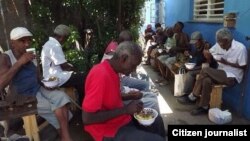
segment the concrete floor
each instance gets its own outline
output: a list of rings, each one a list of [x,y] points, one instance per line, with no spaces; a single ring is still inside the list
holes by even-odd
[[[160,107],[162,111],[162,115],[164,118],[166,127],[167,129],[167,125],[173,124],[190,125],[214,125],[214,123],[209,120],[207,115],[192,116],[190,113],[191,110],[195,108],[195,105],[183,105],[179,103],[175,100],[178,98],[173,95],[173,90],[174,86],[172,81],[169,85],[164,86],[160,86],[156,84],[155,83],[155,87],[159,90],[159,96],[157,97],[163,97],[165,101],[166,102],[162,105],[165,107]],[[250,125],[250,121],[245,119],[237,114],[232,112],[232,121],[230,124]],[[152,81],[157,79],[160,78],[159,73],[154,70],[151,66],[147,66],[143,66],[144,69],[150,77]],[[226,109],[228,108],[222,105],[222,109]],[[161,106],[161,101],[160,104]]]
[[[190,112],[194,107],[195,109],[194,105],[182,105],[178,103],[177,104],[176,98],[173,94],[173,82],[168,85],[164,86],[160,86],[156,84],[153,83],[153,79],[154,81],[160,77],[158,73],[150,66],[146,66],[144,65],[139,67],[139,71],[140,73],[144,73],[148,75],[150,79],[149,80],[152,85],[153,91],[156,91],[158,95],[158,98],[160,106],[161,115],[163,118],[166,131],[168,130],[168,125],[214,125],[214,123],[210,121],[209,120],[207,115],[194,116],[190,115]],[[73,118],[70,122],[70,129],[71,137],[72,135],[74,141],[93,141],[93,140],[89,134],[83,131],[81,119],[81,114],[80,112],[76,112]],[[47,127],[43,129],[40,133],[41,141],[59,141],[57,133],[55,129],[51,126],[47,126]],[[228,124],[237,125],[250,125],[250,121],[245,119],[238,115],[234,113],[232,113],[232,122]],[[15,126],[12,126],[10,130],[9,135],[14,134],[12,133],[24,134],[20,121],[15,124]],[[1,128],[0,132],[2,132]]]
[[[151,88],[158,93],[158,98],[160,106],[161,115],[163,118],[166,131],[168,130],[168,125],[214,125],[214,123],[209,120],[207,115],[193,116],[189,113],[194,107],[195,109],[195,105],[182,105],[177,102],[176,99],[173,94],[173,82],[168,85],[163,86],[159,86],[159,85],[153,83],[153,80],[155,80],[159,78],[159,73],[154,70],[151,66],[141,65],[143,66],[138,67],[138,71],[139,73],[143,73],[148,75],[150,79],[149,80],[151,84]],[[71,122],[71,129],[72,137],[74,137],[74,141],[92,141],[90,136],[86,133],[82,131],[80,118],[78,116],[77,120]],[[234,113],[232,113],[233,121],[229,124],[238,125],[250,125],[250,121],[245,119]]]

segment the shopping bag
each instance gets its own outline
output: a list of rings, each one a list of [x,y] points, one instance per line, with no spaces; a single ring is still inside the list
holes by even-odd
[[[174,89],[174,96],[181,96],[185,93],[183,93],[184,87],[185,78],[186,74],[185,73],[185,69],[180,69],[177,74],[175,74]]]

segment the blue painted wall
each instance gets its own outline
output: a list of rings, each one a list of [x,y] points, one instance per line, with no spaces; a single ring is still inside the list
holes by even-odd
[[[185,24],[184,31],[190,35],[193,32],[197,30],[201,32],[206,40],[213,44],[215,43],[215,33],[219,28],[223,27],[223,23],[218,23],[192,22],[193,6],[193,0],[165,0],[165,22],[166,26],[173,26],[177,21],[181,21]],[[234,35],[235,39],[241,42],[247,46],[245,47],[250,47],[250,41],[246,41],[245,38],[246,36],[250,36],[250,30],[249,26],[250,24],[250,20],[248,20],[250,16],[250,0],[225,0],[224,13],[235,12],[237,13],[237,18],[236,27],[231,29]],[[223,100],[225,104],[229,106],[234,110],[242,113],[248,119],[250,119],[250,88],[246,85],[250,83],[250,73],[249,71],[247,75],[246,73],[247,81],[245,85],[246,89],[242,92],[242,86],[244,85],[240,84],[232,88],[226,88],[223,93]]]
[[[172,26],[177,22],[175,21],[180,21],[184,22],[185,26],[184,31],[190,35],[193,31],[199,30],[203,33],[205,38],[210,42],[213,44],[215,41],[214,35],[217,29],[223,27],[223,23],[210,23],[192,22],[193,6],[193,0],[165,0],[165,5],[166,17],[165,22],[167,26]],[[241,0],[240,2],[236,0],[225,0],[225,6],[224,13],[233,12],[237,12],[238,18],[237,16],[237,21],[236,28],[232,30],[234,34],[236,39],[242,42],[247,46],[249,46],[249,42],[245,41],[245,36],[250,35],[250,28],[247,28],[250,23],[250,20],[247,20],[248,17],[250,17],[250,1],[246,0]]]

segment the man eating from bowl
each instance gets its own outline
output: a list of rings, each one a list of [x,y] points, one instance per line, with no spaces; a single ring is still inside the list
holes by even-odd
[[[58,86],[63,88],[66,87],[73,87],[76,89],[79,96],[79,103],[81,103],[84,96],[84,92],[82,88],[83,85],[86,77],[86,73],[84,72],[79,71],[71,64],[67,61],[65,55],[63,51],[62,46],[67,40],[70,35],[71,31],[69,27],[63,24],[60,24],[54,29],[53,36],[49,37],[49,40],[43,45],[41,53],[41,59],[43,74],[44,79],[49,79],[49,77],[54,76],[58,78]]]
[[[82,106],[83,110],[82,117],[84,125],[84,129],[91,134],[95,141],[153,141],[164,141],[164,138],[154,133],[145,131],[137,128],[132,120],[131,115],[142,110],[143,106],[141,101],[137,99],[132,100],[129,104],[125,105],[123,104],[123,100],[120,93],[120,82],[119,73],[124,73],[122,74],[128,75],[135,70],[137,66],[141,63],[143,53],[140,46],[130,41],[126,41],[119,44],[113,56],[110,60],[106,60],[99,64],[93,67],[90,71],[87,77],[85,87],[85,97]]]
[[[196,81],[192,93],[188,97],[184,103],[195,103],[198,99],[198,107],[190,112],[193,115],[207,114],[209,108],[210,96],[212,89],[212,84],[221,84],[229,86],[233,86],[236,84],[241,82],[243,77],[243,70],[245,69],[247,62],[247,51],[245,46],[241,43],[233,39],[233,36],[230,30],[226,28],[222,28],[216,31],[216,43],[211,49],[203,51],[204,55],[208,62],[214,61],[218,62],[218,68],[216,69],[208,67],[207,68],[203,68],[199,74],[199,76]],[[218,54],[222,54],[220,59],[215,57]]]
[[[199,74],[202,67],[202,64],[207,63],[208,63],[210,67],[215,68],[217,67],[217,64],[215,60],[210,61],[212,62],[207,62],[206,58],[204,57],[203,52],[204,50],[208,50],[210,47],[209,43],[204,40],[202,34],[198,31],[191,33],[191,37],[190,44],[194,45],[195,49],[195,51],[194,52],[190,52],[186,51],[183,53],[187,56],[192,56],[192,58],[190,58],[192,63],[186,63],[185,66],[188,71],[186,74],[186,78],[184,82],[184,84],[183,95],[185,96],[177,99],[181,104],[187,104],[189,103],[187,97],[187,95],[191,93],[195,83],[197,73],[198,74]],[[189,68],[187,67],[191,67],[192,64],[193,66],[193,68]]]

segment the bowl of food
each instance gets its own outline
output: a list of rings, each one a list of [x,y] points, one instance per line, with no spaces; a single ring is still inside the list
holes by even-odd
[[[138,113],[136,113],[134,114],[134,118],[141,124],[145,126],[150,126],[152,123],[153,125],[153,123],[158,115],[158,113],[155,109],[149,108],[144,108],[143,110]]]
[[[52,76],[52,77],[47,78],[49,79],[43,79],[42,81],[45,86],[50,88],[54,88],[58,86],[59,82],[59,79],[57,77]]]
[[[196,63],[185,63],[185,67],[190,70],[191,69],[193,69],[196,65]]]

